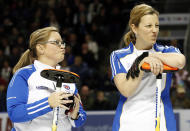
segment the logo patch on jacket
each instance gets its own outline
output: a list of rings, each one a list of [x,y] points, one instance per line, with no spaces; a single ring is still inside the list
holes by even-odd
[[[66,90],[70,90],[70,86],[66,85],[63,85]]]
[[[75,90],[76,89],[75,84],[71,83],[67,84],[69,83],[64,83],[61,88],[61,91],[68,93],[74,94]]]
[[[44,86],[38,86],[36,87],[37,89],[48,90],[48,87]]]

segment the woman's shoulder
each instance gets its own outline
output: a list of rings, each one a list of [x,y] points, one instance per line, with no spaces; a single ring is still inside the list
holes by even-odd
[[[160,44],[156,43],[155,45],[154,43],[154,49],[159,52],[165,52],[163,53],[170,52],[176,52],[180,53],[180,51],[177,47],[165,45]]]
[[[118,56],[122,57],[133,53],[133,48],[134,47],[128,46],[126,47],[112,51],[111,56],[115,55]]]
[[[28,80],[28,79],[34,71],[34,69],[33,65],[30,65],[23,67],[17,70],[14,74],[10,82],[9,86],[12,86],[14,82],[21,79]]]
[[[35,71],[34,65],[32,64],[21,68],[16,71],[14,75],[19,75],[23,76],[27,75],[27,76],[31,74]]]

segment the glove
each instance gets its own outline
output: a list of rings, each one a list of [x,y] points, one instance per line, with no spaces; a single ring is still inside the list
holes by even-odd
[[[133,64],[129,70],[126,76],[127,81],[130,77],[133,79],[136,77],[139,77],[140,70],[139,67],[140,62],[146,57],[148,57],[149,53],[148,52],[144,52],[143,54],[137,57],[133,63]]]
[[[80,96],[78,93],[75,97],[74,95],[74,103],[75,101],[73,109],[71,112],[70,111],[68,115],[69,115],[72,120],[77,120],[79,117],[79,109],[81,102],[80,104],[81,101]]]
[[[68,98],[68,99],[63,98],[65,99],[63,100],[73,100],[73,102],[72,103],[62,104],[65,106],[69,108],[69,110],[65,110],[65,114],[67,115],[69,111],[71,111],[74,105],[74,95],[69,97]]]

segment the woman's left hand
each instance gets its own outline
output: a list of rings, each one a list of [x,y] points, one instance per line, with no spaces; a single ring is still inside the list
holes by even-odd
[[[80,100],[80,96],[77,92],[77,97],[75,94],[74,97],[74,106],[72,112],[69,112],[69,116],[73,119],[74,119],[74,120],[78,118],[79,113],[79,109],[81,98]]]

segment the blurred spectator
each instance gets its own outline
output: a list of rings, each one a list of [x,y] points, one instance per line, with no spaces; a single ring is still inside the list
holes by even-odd
[[[100,28],[100,30],[107,33],[108,32],[107,28],[107,24],[110,23],[106,20],[108,19],[106,15],[106,11],[104,7],[101,7],[100,12],[100,13],[95,16],[94,17],[92,21],[92,23],[96,23]]]
[[[69,66],[73,64],[74,62],[74,58],[75,58],[72,52],[71,46],[67,45],[69,46],[66,46],[65,51],[65,59],[67,62],[67,63]]]
[[[6,30],[4,30],[6,34],[9,34],[10,33],[13,26],[13,23],[10,18],[6,17],[8,18],[5,18],[3,22],[4,28]]]
[[[4,34],[4,28],[1,24],[0,26],[0,36],[3,36]]]
[[[17,47],[13,47],[11,52],[10,59],[10,63],[11,67],[14,67],[15,66],[19,59],[21,54],[19,54],[24,52],[19,52],[19,48]]]
[[[183,44],[178,41],[177,39],[174,39],[170,41],[171,46],[173,46],[179,48],[179,49],[183,54]]]
[[[121,37],[121,31],[120,33],[121,27],[121,21],[123,17],[122,16],[120,12],[120,10],[118,6],[116,6],[112,7],[111,17],[112,16],[111,18],[110,16],[109,22],[110,20],[109,27],[109,32],[112,32],[110,33],[111,37],[112,38],[119,38],[120,35]],[[114,43],[115,42],[119,40],[118,39],[112,39]]]
[[[92,39],[96,40],[97,42],[102,44],[102,46],[104,46],[103,43],[105,43],[105,38],[101,31],[100,30],[96,23],[92,23],[90,29],[89,29],[92,36]]]
[[[183,69],[179,70],[179,71],[175,73],[173,80],[171,91],[171,96],[172,104],[174,108],[190,108],[190,90],[189,86],[190,82],[190,77],[188,71],[184,69]]]
[[[41,19],[43,17],[42,12],[42,10],[39,6],[35,11],[34,15],[32,21],[33,19],[33,22],[41,23],[42,22]]]
[[[90,50],[89,52],[88,44],[87,43],[83,43],[82,45],[81,56],[83,60],[83,62],[86,62],[87,63],[89,67],[97,67],[97,65],[93,54]]]
[[[17,38],[19,34],[19,32],[17,28],[15,27],[13,27],[11,33],[10,37],[11,43],[12,45],[15,41],[16,43]]]
[[[105,7],[107,14],[108,12],[107,17],[110,17],[110,15],[112,8],[114,5],[115,4],[113,0],[104,0],[103,3],[104,8]]]
[[[66,27],[72,28],[73,24],[73,20],[74,18],[73,13],[71,9],[72,8],[67,7],[65,8],[65,12],[64,16],[61,21],[63,22],[63,26]]]
[[[65,58],[60,64],[61,68],[59,69],[70,71],[70,67],[68,66],[67,61]]]
[[[89,85],[83,85],[80,90],[80,92],[81,100],[83,104],[83,108],[86,110],[92,110],[92,106],[94,99],[90,90],[88,86]]]
[[[58,22],[55,14],[53,10],[51,9],[49,9],[47,15],[46,14],[47,21],[47,25],[45,26],[53,26],[59,29],[60,29],[60,27],[59,22]]]
[[[12,69],[9,64],[9,61],[7,60],[6,59],[3,63],[3,67],[1,69],[1,77],[7,82],[9,82],[10,79],[12,74]]]
[[[177,40],[175,39],[170,41],[171,46],[177,47]]]
[[[81,56],[76,56],[74,60],[74,64],[72,66],[71,64],[70,71],[77,73],[80,77],[81,79],[81,81],[85,82],[85,78],[86,80],[90,75],[90,70],[87,64],[85,62],[84,64]]]
[[[6,98],[7,86],[7,82],[3,79],[0,77],[0,104],[1,102],[0,107],[0,112],[6,112]]]
[[[17,47],[20,53],[24,52],[26,48],[29,48],[25,46],[28,44],[25,43],[24,38],[22,35],[19,35],[17,38],[17,40],[15,44],[13,45]]]
[[[107,110],[111,109],[111,105],[109,101],[105,98],[104,93],[103,91],[98,91],[96,94],[96,98],[93,104],[92,109],[95,110]]]
[[[111,70],[110,66],[107,66],[105,70],[107,71],[104,73],[106,75],[102,75],[101,85],[99,89],[105,91],[117,91],[117,89],[114,84],[114,82],[111,82],[112,73]]]
[[[189,74],[187,70],[183,69],[179,70],[179,71],[175,73],[176,81],[177,86],[176,84],[177,87],[175,88],[184,88],[185,92],[186,91],[187,85],[186,85],[188,81],[188,79],[187,79]]]
[[[2,49],[4,49],[4,55],[9,56],[10,56],[10,44],[7,38],[3,38],[1,41]]]
[[[5,58],[5,57],[4,53],[2,49],[0,49],[0,70],[3,66],[3,62]]]
[[[85,21],[82,21],[80,20],[82,15],[83,17],[87,16],[87,13],[85,5],[82,3],[80,3],[77,8],[78,9],[77,13],[76,11],[73,18],[74,18],[73,22],[75,26],[76,25],[82,22],[82,23],[86,23],[87,22],[85,17]]]
[[[68,42],[69,42],[70,45],[72,49],[73,54],[76,55],[80,55],[81,45],[80,46],[79,42],[77,38],[77,35],[74,33],[70,33]]]
[[[176,92],[176,96],[172,97],[172,104],[175,109],[185,109],[190,108],[190,99],[186,98],[185,95],[186,92],[184,88],[182,87],[178,87]]]
[[[41,14],[43,13],[41,8],[39,7],[35,10],[34,11],[34,15],[32,15],[32,17],[29,21],[32,23],[28,26],[30,27],[30,32],[32,32],[37,29],[38,29],[39,26],[44,23],[44,16]]]
[[[89,13],[90,18],[93,19],[94,17],[95,16],[99,14],[100,12],[101,7],[103,6],[102,3],[101,4],[99,0],[92,0],[94,1],[90,3],[88,11]],[[91,22],[90,20],[89,22]]]
[[[98,59],[98,54],[99,48],[97,42],[92,40],[91,35],[90,34],[86,34],[85,39],[85,41],[88,45],[88,50],[92,52],[94,55],[95,60],[97,61]]]
[[[88,30],[88,25],[86,21],[86,16],[84,15],[80,15],[79,20],[79,22],[76,26],[75,30],[78,35],[79,40],[80,42],[84,41],[84,36],[87,34]]]
[[[60,33],[64,41],[69,41],[70,29],[71,28],[65,27],[64,27],[60,29]],[[69,43],[66,42],[67,46],[68,46]],[[70,46],[71,46],[71,45],[70,44]]]

